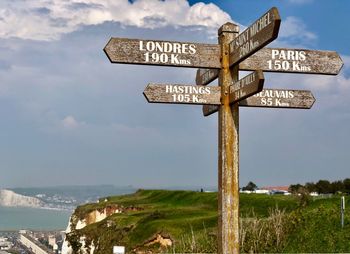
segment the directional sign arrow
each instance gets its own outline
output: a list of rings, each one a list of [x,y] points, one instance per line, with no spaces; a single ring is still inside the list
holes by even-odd
[[[152,65],[204,68],[215,68],[213,69],[203,69],[197,72],[197,76],[196,80],[198,85],[206,85],[218,77],[218,71],[221,67],[220,60],[220,46],[217,44],[205,44],[178,42],[143,40],[139,39],[112,38],[107,44],[104,50],[107,56],[112,63],[141,64]],[[260,69],[264,71],[274,72],[337,75],[344,64],[337,52],[300,49],[272,48],[263,48],[239,64],[239,69],[250,71]],[[192,55],[194,48],[196,53]],[[173,51],[169,52],[170,48]]]
[[[121,38],[111,38],[105,47],[104,51],[109,59],[113,63],[139,64],[152,65],[185,67],[200,68],[221,68],[220,57],[220,49],[219,45],[211,44],[204,44],[188,42],[165,41]]]
[[[263,71],[274,72],[297,73],[312,74],[316,74],[337,75],[340,71],[344,63],[336,51],[325,51],[301,49],[273,48],[264,48],[248,58],[239,65],[240,70],[262,69]]]
[[[218,112],[219,108],[218,106],[214,105],[203,105],[202,111],[204,116],[208,116],[217,112]]]
[[[313,95],[310,91],[306,90],[279,89],[278,89],[263,89],[262,91],[246,99],[239,102],[239,106],[248,107],[278,108],[301,109],[309,109],[314,105],[315,99]],[[218,107],[214,105],[203,105],[203,115],[208,116],[218,111]]]
[[[230,48],[230,66],[234,65],[242,61],[257,51],[265,46],[272,41],[277,38],[281,21],[277,8],[273,7],[266,13],[256,21],[249,27],[239,35],[229,44]]]
[[[309,109],[312,107],[315,101],[315,99],[311,91],[305,90],[276,89],[263,89],[261,92],[254,95],[246,99],[247,100],[240,101],[240,106],[253,107],[260,107],[281,108],[307,109]]]
[[[230,103],[234,103],[240,101],[249,97],[261,91],[262,91],[264,82],[264,76],[262,70],[258,70],[254,72],[241,79],[234,84],[230,86]]]
[[[340,71],[343,65],[343,62],[338,53],[334,51],[323,51],[317,50],[297,49],[275,48],[263,48],[239,64],[239,70],[244,70],[249,71],[259,69],[263,70],[265,72],[280,72],[289,73],[312,74],[337,75]],[[197,69],[196,82],[197,85],[207,85],[218,77],[219,73],[219,69]]]
[[[197,70],[196,75],[196,84],[199,85],[206,85],[208,84],[217,78],[219,74],[219,69],[205,69],[201,68]]]
[[[149,103],[162,103],[185,104],[194,104],[205,105],[203,104],[220,105],[221,103],[220,99],[221,97],[221,88],[218,86],[198,86],[178,84],[153,84],[148,84],[143,93]]]

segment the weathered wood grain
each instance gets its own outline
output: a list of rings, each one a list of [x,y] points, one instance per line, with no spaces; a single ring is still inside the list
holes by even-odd
[[[239,102],[239,106],[246,107],[252,107],[275,108],[298,109],[309,109],[314,105],[315,99],[313,95],[310,91],[306,90],[279,89],[278,89],[264,89],[260,92],[246,99]],[[203,105],[203,115],[208,116],[218,111],[218,107],[214,105]]]
[[[279,13],[276,7],[273,7],[266,13],[245,30],[229,44],[230,46],[229,54],[230,58],[230,66],[234,65],[242,61],[265,46],[272,41],[277,38],[281,21]]]
[[[130,39],[126,38],[111,38],[105,47],[104,51],[109,59],[113,63],[140,64],[164,66],[189,67],[196,68],[220,68],[220,49],[218,45],[212,44],[206,44],[187,42],[166,41],[156,40]]]
[[[229,56],[227,53],[229,49],[229,44],[238,34],[239,30],[238,25],[230,23],[225,23],[218,31],[219,44],[221,45],[222,71],[220,71],[219,84],[222,96],[218,119],[218,126],[219,130],[218,135],[218,222],[218,233],[217,237],[218,245],[217,254],[234,254],[239,253],[240,249],[239,234],[239,145],[239,108],[237,104],[230,104],[229,87],[238,80],[238,65],[230,69],[229,62]]]
[[[258,70],[248,75],[231,85],[229,90],[230,92],[230,103],[235,103],[242,100],[247,98],[257,93],[262,91],[264,82],[264,76],[262,70]]]
[[[311,74],[338,75],[343,65],[343,62],[338,53],[334,51],[327,51],[315,50],[299,49],[277,48],[265,48],[260,50],[248,58],[239,65],[240,70],[248,70],[262,69],[263,71],[272,72],[298,73]]]
[[[242,71],[249,71],[259,69],[263,70],[265,72],[274,72],[291,73],[308,74],[337,75],[340,71],[343,65],[343,61],[337,52],[333,51],[310,50],[304,49],[276,48],[263,48],[239,64],[239,69]],[[196,77],[196,85],[206,85],[215,80],[219,74],[219,69],[198,69]]]
[[[219,73],[219,69],[205,69],[201,68],[197,70],[196,77],[196,84],[199,85],[206,85],[210,83],[216,79],[217,78],[218,78]]]
[[[143,93],[149,103],[161,103],[184,104],[196,104],[203,105],[207,104],[214,105],[221,105],[220,97],[221,99],[221,88],[217,86],[216,87],[210,86],[197,86],[178,84],[155,84],[149,83]]]
[[[304,90],[278,89],[264,89],[260,92],[250,97],[245,100],[240,101],[239,105],[249,107],[259,107],[280,108],[306,109],[310,109],[313,105],[316,100],[311,92],[312,91]]]
[[[197,85],[205,85],[216,79],[218,75],[218,71],[221,67],[220,62],[220,47],[216,44],[205,44],[178,42],[168,42],[169,43],[192,44],[196,45],[196,54],[181,54],[165,53],[168,57],[168,61],[164,63],[158,62],[153,62],[151,52],[148,63],[145,58],[146,50],[140,50],[140,41],[143,41],[143,49],[148,40],[119,38],[112,38],[105,47],[104,51],[112,63],[143,64],[151,65],[208,68],[216,68],[214,69],[203,69],[197,72],[196,81]],[[276,48],[263,48],[258,51],[239,64],[239,70],[253,70],[260,69],[264,71],[271,72],[300,73],[311,74],[337,75],[343,66],[343,62],[338,53],[333,51],[327,51],[300,49]],[[186,61],[180,64],[180,60],[189,60],[189,65]],[[164,53],[158,52],[152,52],[160,55]],[[152,41],[155,42],[165,42],[167,41]]]
[[[217,112],[218,112],[219,108],[217,105],[203,105],[202,109],[203,115],[204,117],[205,115],[205,117],[213,114]]]

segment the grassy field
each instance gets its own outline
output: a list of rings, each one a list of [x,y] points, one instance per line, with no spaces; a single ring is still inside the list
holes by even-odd
[[[291,221],[295,224],[290,233],[288,239],[288,243],[285,248],[285,252],[293,252],[342,253],[350,253],[350,213],[349,209],[345,211],[345,223],[344,228],[341,228],[340,219],[340,197],[337,196],[332,198],[316,200],[312,202],[305,208],[294,211],[291,215]],[[347,208],[350,204],[350,197],[347,197]]]
[[[111,197],[102,200],[96,204],[90,204],[78,207],[75,212],[76,216],[82,219],[91,211],[115,204],[126,207],[137,207],[142,209],[120,214],[115,214],[98,223],[92,224],[81,230],[75,230],[69,237],[70,242],[78,249],[79,245],[78,240],[80,236],[85,236],[88,242],[99,240],[99,244],[95,253],[109,253],[113,245],[124,245],[129,250],[151,250],[155,252],[162,252],[179,253],[183,252],[216,253],[217,207],[217,193],[205,193],[188,191],[140,190],[133,194]],[[310,201],[308,205],[301,207],[297,197],[279,195],[241,194],[240,203],[242,246],[242,252],[350,252],[350,213],[346,211],[345,229],[340,229],[339,197]],[[169,237],[173,242],[173,247],[165,249],[158,245],[146,246],[143,245],[153,238],[156,234],[160,234],[164,237]]]

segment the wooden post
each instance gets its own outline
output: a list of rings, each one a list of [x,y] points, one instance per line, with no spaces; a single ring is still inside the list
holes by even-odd
[[[220,47],[221,47],[221,69],[219,75],[219,84],[221,87],[221,96],[222,104],[219,108],[219,147],[218,170],[218,185],[219,189],[218,194],[218,254],[230,254],[239,253],[239,156],[238,143],[239,123],[239,110],[238,103],[230,105],[229,91],[229,87],[233,82],[238,80],[238,64],[234,66],[230,69],[229,52],[229,44],[234,38],[238,36],[239,28],[236,24],[226,23],[218,31]]]
[[[341,227],[344,228],[344,220],[345,204],[345,196],[342,196],[341,199]]]

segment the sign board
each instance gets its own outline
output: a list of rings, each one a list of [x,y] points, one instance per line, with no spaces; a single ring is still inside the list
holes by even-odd
[[[178,84],[148,84],[143,93],[149,103],[162,103],[185,104],[194,104],[205,105],[203,104],[220,105],[221,103],[220,99],[221,97],[221,88],[217,86],[198,86]]]
[[[239,70],[244,71],[248,71],[260,69],[266,72],[280,72],[289,73],[312,74],[337,75],[340,71],[343,65],[343,62],[338,53],[334,51],[323,51],[317,50],[297,49],[275,48],[263,48],[239,64]],[[198,69],[196,77],[196,85],[207,85],[218,77],[219,73],[219,69]]]
[[[239,102],[239,106],[246,107],[253,107],[276,108],[302,109],[309,109],[314,105],[315,99],[311,92],[306,90],[279,89],[263,89],[261,92],[257,93],[250,97],[246,99]],[[213,105],[203,105],[203,115],[208,116],[218,111],[218,107]]]
[[[234,103],[242,100],[255,94],[259,92],[263,89],[264,79],[263,71],[259,70],[252,73],[241,79],[234,84],[230,86],[230,103]]]
[[[218,72],[221,67],[220,62],[220,46],[216,44],[206,44],[183,42],[155,41],[138,39],[116,38],[111,38],[104,49],[106,54],[112,63],[142,64],[151,65],[172,66],[202,68],[215,68],[213,69],[204,69],[197,72],[196,83],[199,85],[206,85],[218,77]],[[259,69],[270,72],[300,73],[311,74],[319,74],[334,75],[338,74],[343,65],[343,63],[339,55],[333,51],[323,51],[300,49],[270,48],[263,48],[239,64],[239,69],[250,71]]]
[[[205,69],[201,68],[197,70],[196,77],[196,85],[206,85],[213,81],[214,80],[219,76],[219,69]]]
[[[230,66],[234,65],[242,61],[257,51],[265,46],[272,41],[277,38],[281,21],[277,8],[273,7],[266,13],[240,34],[229,44],[229,56]]]
[[[113,254],[125,254],[125,247],[123,246],[113,246]]]
[[[125,38],[111,38],[105,47],[104,51],[109,59],[113,63],[140,64],[149,65],[172,66],[182,67],[203,68],[221,68],[220,59],[220,50],[219,45],[211,44],[204,44],[189,42],[163,41],[157,40],[130,39]]]
[[[248,58],[239,65],[240,70],[262,69],[263,71],[272,72],[298,73],[311,74],[316,74],[337,75],[340,71],[343,65],[343,62],[337,52],[331,51],[308,50],[304,49],[269,48],[264,48],[254,54]]]

